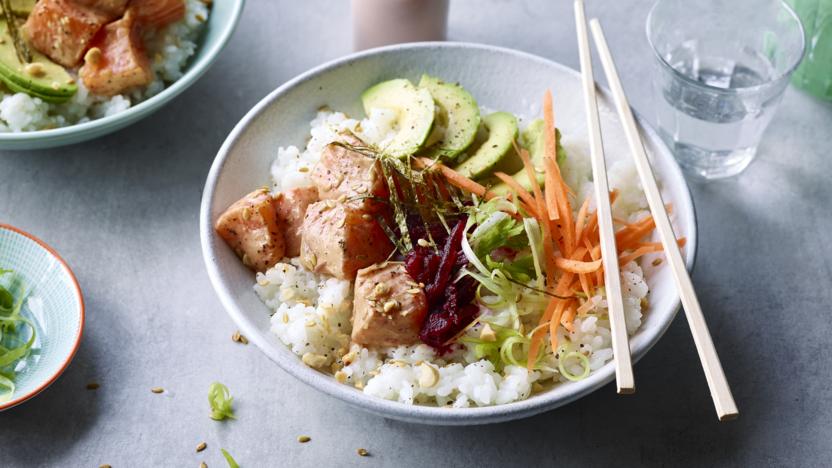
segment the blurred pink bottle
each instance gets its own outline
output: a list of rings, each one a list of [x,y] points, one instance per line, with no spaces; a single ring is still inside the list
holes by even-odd
[[[353,48],[358,50],[405,42],[432,41],[446,40],[449,0],[352,0]]]

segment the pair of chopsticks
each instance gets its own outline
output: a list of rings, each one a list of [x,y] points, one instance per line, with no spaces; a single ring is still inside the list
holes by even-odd
[[[723,421],[737,418],[738,411],[715,348],[674,234],[632,112],[622,86],[601,26],[596,18],[589,23],[605,74],[611,88],[618,115],[621,120],[630,151],[633,158],[669,264],[673,275],[719,419]],[[628,338],[625,325],[618,261],[609,195],[609,190],[588,38],[583,0],[575,0],[574,7],[583,87],[590,140],[590,149],[608,305],[618,394],[634,393],[635,387]]]

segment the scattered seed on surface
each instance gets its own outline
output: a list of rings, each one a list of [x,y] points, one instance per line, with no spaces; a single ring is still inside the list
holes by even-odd
[[[100,388],[100,384],[98,382],[94,382],[94,381],[87,384],[86,387],[87,390],[96,390]]]
[[[205,462],[201,462],[199,466],[199,468],[208,468],[208,466]]]
[[[207,446],[206,442],[202,442],[196,447],[196,451],[197,453],[202,451],[206,449],[207,447]]]
[[[153,387],[152,389],[151,387],[151,392],[156,394],[160,394],[164,392],[164,389],[160,387]]]
[[[368,214],[362,214],[362,218],[365,220],[372,220],[372,216]]]
[[[357,454],[360,456],[364,457],[369,456],[369,452],[365,449],[364,448],[360,448],[358,449],[357,450]]]
[[[653,266],[657,266],[661,264],[662,262],[662,258],[657,258],[653,260],[652,264]]]
[[[232,341],[246,345],[249,342],[247,338],[241,334],[240,333],[238,329],[232,336]]]
[[[306,443],[312,440],[311,439],[309,436],[301,435],[302,436],[298,436],[297,441],[300,443]]]
[[[103,464],[98,467],[100,468],[112,468],[112,466],[108,464]]]
[[[431,244],[426,240],[427,239],[422,238],[418,239],[417,244],[422,247],[427,247]]]

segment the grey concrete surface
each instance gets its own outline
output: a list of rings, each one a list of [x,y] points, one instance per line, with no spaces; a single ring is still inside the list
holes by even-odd
[[[234,326],[215,297],[203,267],[197,231],[199,198],[210,163],[228,131],[256,101],[282,82],[319,63],[350,52],[349,2],[250,0],[230,47],[205,77],[163,111],[123,131],[93,142],[56,150],[0,154],[0,219],[36,234],[52,244],[74,268],[86,295],[88,318],[85,339],[73,364],[59,381],[34,400],[0,415],[0,466],[125,467],[225,465],[218,450],[225,446],[244,467],[288,466],[829,466],[832,459],[832,291],[832,247],[830,243],[832,106],[790,89],[761,146],[759,158],[742,176],[728,181],[692,187],[699,218],[700,248],[694,280],[742,415],[734,423],[717,423],[688,329],[681,315],[651,353],[635,367],[639,393],[619,398],[611,385],[565,408],[525,420],[483,427],[441,428],[404,424],[361,413],[296,382],[253,347],[231,342]],[[578,63],[570,1],[453,0],[449,30],[452,39],[490,43],[521,49],[576,67]],[[649,2],[589,0],[588,13],[601,17],[633,105],[651,119],[650,52],[642,30]],[[206,388],[214,379],[227,383],[236,399],[238,420],[218,424],[207,417]],[[167,396],[150,393],[154,385],[169,389]],[[99,391],[84,390],[92,379],[101,383]],[[295,442],[301,433],[313,438],[307,445]],[[355,455],[359,446],[371,451],[366,459]],[[209,448],[198,455],[193,449],[203,440]]]

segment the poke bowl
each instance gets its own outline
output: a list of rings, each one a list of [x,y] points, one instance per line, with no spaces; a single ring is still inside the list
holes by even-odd
[[[226,44],[237,24],[245,0],[214,1],[208,0],[111,0],[100,2],[89,0],[4,0],[0,5],[0,144],[0,149],[31,150],[72,144],[99,137],[125,127],[158,110],[194,83],[205,73]]]
[[[316,389],[377,415],[411,422],[447,425],[483,424],[526,417],[567,404],[603,386],[614,378],[600,262],[592,257],[593,206],[586,124],[579,73],[559,64],[511,49],[464,43],[418,43],[369,50],[325,64],[282,85],[253,108],[232,131],[212,165],[203,194],[199,224],[204,258],[215,291],[242,333],[288,373]],[[637,361],[661,338],[680,306],[671,274],[650,241],[649,216],[609,95],[601,90],[599,104],[619,239],[631,351]],[[695,215],[688,188],[674,158],[642,119],[638,120],[678,238],[684,238],[683,255],[691,269],[696,247]],[[547,186],[561,187],[563,196],[549,205]],[[554,101],[542,99],[548,89]]]

